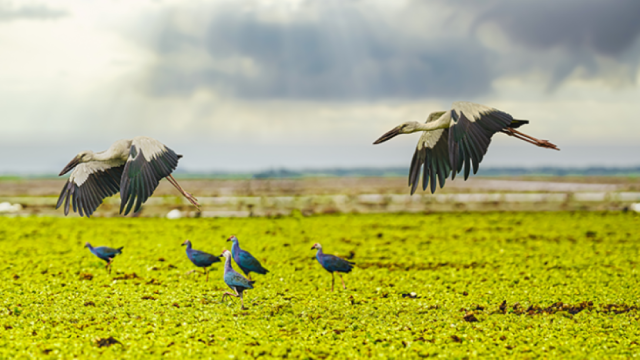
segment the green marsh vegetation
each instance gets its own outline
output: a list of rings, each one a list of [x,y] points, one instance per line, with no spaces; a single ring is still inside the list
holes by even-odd
[[[304,358],[366,358],[378,355],[389,358],[505,356],[563,358],[610,357],[628,358],[640,355],[640,327],[638,265],[640,242],[640,214],[618,213],[555,212],[551,213],[479,213],[294,216],[275,218],[211,219],[144,219],[0,218],[0,358],[53,357],[60,358],[105,356],[118,359],[174,357],[225,358],[275,357]],[[254,275],[255,289],[246,291],[244,312],[236,299],[219,302],[226,288],[222,279],[222,264],[213,265],[208,284],[202,275],[185,273],[194,268],[179,244],[190,238],[195,248],[218,255],[231,244],[224,241],[232,234],[271,271],[266,276]],[[322,244],[326,253],[342,256],[358,264],[352,273],[344,276],[348,289],[329,292],[331,277],[314,259],[315,252],[309,249],[316,241]],[[115,260],[111,277],[104,268],[104,263],[82,246],[86,243],[125,248]]]

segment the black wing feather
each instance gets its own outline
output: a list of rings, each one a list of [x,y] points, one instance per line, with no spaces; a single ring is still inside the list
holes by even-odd
[[[437,183],[436,181],[436,177],[437,175],[433,165],[434,165],[434,161],[433,156],[428,163],[429,165],[430,177],[431,193],[433,194],[435,192]]]
[[[119,166],[97,171],[88,175],[87,179],[80,185],[70,178],[64,186],[57,202],[56,209],[62,206],[67,216],[71,208],[81,216],[85,216],[90,217],[101,203],[103,199],[111,196],[115,194],[119,191],[119,184],[115,179],[120,179],[124,166]]]
[[[71,183],[69,184],[70,188],[68,192],[68,198],[72,198],[73,212],[77,212],[78,204],[78,200],[76,196],[75,195],[75,190],[76,188]],[[68,205],[66,204],[65,203],[66,208],[65,209],[65,216],[68,215],[69,209]]]
[[[125,165],[120,185],[121,193],[121,203],[120,212],[127,215],[132,209],[134,213],[138,211],[142,205],[153,193],[157,187],[161,179],[171,174],[173,170],[177,167],[179,157],[170,148],[164,147],[163,151],[149,161],[145,159],[143,151],[136,144],[132,144],[128,161]]]
[[[456,174],[461,172],[464,164],[464,179],[466,180],[470,173],[470,167],[473,166],[473,173],[476,173],[491,141],[491,137],[497,132],[509,126],[513,119],[509,114],[497,110],[493,110],[489,112],[482,113],[479,118],[472,121],[461,111],[452,110],[452,123],[449,134],[449,153],[451,165],[454,170],[452,174],[452,179],[454,179]]]
[[[66,187],[66,183],[64,187],[63,187],[56,205],[56,209],[60,207],[65,199],[68,199],[66,191],[65,192],[67,185]]]
[[[449,161],[448,144],[448,128],[442,134],[443,143],[438,145],[434,148],[435,156],[438,161],[439,167],[438,173],[440,188],[442,188],[445,184],[446,179],[451,171],[451,166]]]
[[[427,187],[429,179],[430,170],[429,165],[429,158],[428,154],[425,154],[425,158],[423,164],[422,175],[422,185],[423,191],[425,191]]]
[[[442,188],[451,170],[448,147],[449,129],[443,129],[433,147],[427,146],[424,138],[421,138],[414,155],[410,169],[409,178],[409,186],[411,186],[411,195],[416,191],[420,177],[420,171],[422,171],[422,187],[424,191],[430,186],[431,193],[435,192],[437,188],[437,180],[439,180],[440,186]],[[436,132],[426,132],[422,137],[437,136]]]

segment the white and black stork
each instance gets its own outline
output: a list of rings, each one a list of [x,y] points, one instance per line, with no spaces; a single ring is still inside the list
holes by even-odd
[[[407,134],[415,132],[424,132],[419,140],[410,166],[409,179],[412,194],[414,193],[420,180],[419,176],[422,169],[422,186],[425,191],[430,183],[430,190],[434,194],[438,181],[441,188],[445,185],[445,180],[451,173],[451,180],[464,169],[464,180],[468,179],[472,167],[474,175],[477,171],[480,163],[486,153],[492,137],[498,131],[541,147],[559,150],[557,146],[546,140],[540,140],[515,130],[523,125],[528,124],[529,120],[516,120],[510,115],[502,111],[482,105],[468,102],[454,102],[451,110],[431,113],[424,124],[417,122],[406,122],[385,133],[373,144],[380,144],[400,134]]]
[[[199,205],[196,199],[190,194],[183,190],[171,174],[176,169],[179,159],[183,156],[177,154],[159,141],[149,137],[138,136],[131,139],[117,140],[105,151],[100,152],[86,151],[81,152],[70,161],[59,174],[61,176],[73,170],[59,197],[56,208],[63,206],[65,215],[69,213],[71,207],[82,216],[90,217],[105,198],[120,192],[121,196],[120,213],[127,215],[130,211],[137,212],[141,206],[153,193],[162,178],[166,178],[174,186],[199,210]]]

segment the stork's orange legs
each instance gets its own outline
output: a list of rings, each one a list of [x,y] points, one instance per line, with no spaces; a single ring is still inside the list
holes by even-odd
[[[169,174],[166,178],[172,185],[177,188],[184,197],[192,204],[200,211],[200,208],[196,198],[194,196],[187,192],[183,189],[182,188],[171,174]]]
[[[508,127],[506,129],[500,130],[504,133],[510,136],[512,136],[530,143],[540,147],[553,149],[560,150],[556,145],[551,143],[547,140],[540,140],[520,132],[512,128]]]

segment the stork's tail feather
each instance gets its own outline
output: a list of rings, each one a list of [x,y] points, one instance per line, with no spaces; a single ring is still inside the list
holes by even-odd
[[[120,247],[116,249],[118,254],[119,252],[121,255],[123,247]]]
[[[528,120],[521,120],[513,119],[509,126],[509,127],[514,128],[514,129],[526,124],[530,123],[529,122]]]

